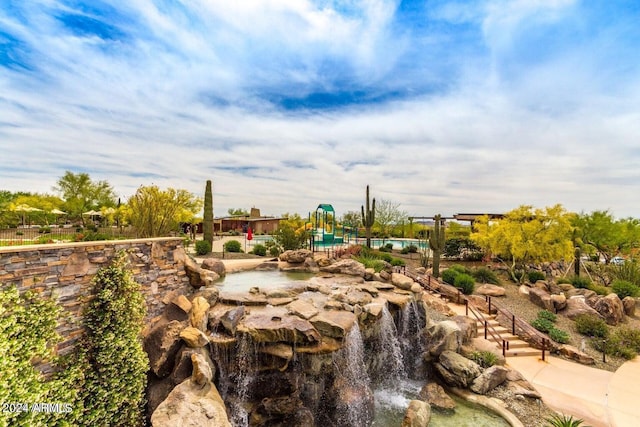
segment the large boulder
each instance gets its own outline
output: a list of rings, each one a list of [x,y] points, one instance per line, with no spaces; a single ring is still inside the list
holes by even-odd
[[[426,341],[425,352],[429,359],[437,359],[444,351],[451,351],[455,352],[459,351],[464,339],[464,335],[459,325],[453,320],[446,320],[439,322],[430,324],[424,330]]]
[[[402,422],[401,427],[428,427],[430,421],[431,415],[431,410],[429,404],[423,401],[419,400],[411,400]]]
[[[506,380],[508,369],[502,366],[494,365],[487,369],[474,380],[470,388],[475,393],[483,395],[487,393],[503,383]]]
[[[267,343],[272,343],[283,342],[301,344],[313,344],[320,341],[321,337],[317,329],[308,321],[295,316],[285,315],[273,315],[266,313],[256,312],[258,313],[251,313],[245,317],[243,322],[238,325],[238,331],[251,335],[252,339],[256,342]]]
[[[505,291],[504,287],[491,284],[483,284],[475,289],[475,294],[496,297],[501,297],[506,295],[506,291]]]
[[[209,303],[203,296],[199,296],[194,298],[192,302],[192,307],[189,318],[191,326],[205,332],[207,331],[208,315],[207,313],[210,307]]]
[[[415,283],[413,279],[403,274],[397,273],[391,273],[391,281],[393,285],[401,289],[407,290],[411,290],[413,284]]]
[[[533,287],[529,289],[529,300],[536,305],[546,310],[553,312],[554,310],[553,302],[551,301],[551,297],[549,293],[545,290],[538,287]]]
[[[190,302],[188,298],[183,295],[177,295],[165,306],[164,316],[167,320],[172,321],[170,320],[184,321],[188,319],[189,313],[192,307],[192,303]]]
[[[226,331],[232,335],[235,335],[240,320],[244,317],[245,313],[245,306],[239,306],[225,312],[220,318],[220,323],[224,327]]]
[[[631,317],[635,315],[636,305],[636,300],[634,297],[628,296],[622,299],[622,300],[624,311],[627,316],[631,316]]]
[[[214,271],[206,270],[199,266],[195,260],[190,257],[186,257],[184,264],[185,271],[191,285],[195,288],[205,287],[209,286],[213,286],[214,282],[221,277],[216,273]]]
[[[477,337],[477,330],[478,326],[476,320],[466,316],[459,315],[452,318],[459,327],[461,331],[461,344],[464,345],[470,343],[472,339]]]
[[[185,342],[188,347],[194,348],[198,348],[203,347],[209,343],[208,339],[204,332],[197,328],[191,327],[187,327],[180,332],[180,338]]]
[[[450,397],[440,385],[434,382],[430,382],[422,388],[419,394],[420,399],[425,401],[438,410],[446,412],[453,412],[458,404]]]
[[[552,294],[550,297],[552,303],[555,311],[556,312],[560,311],[566,308],[567,304],[567,300],[564,294],[560,293],[561,294]]]
[[[592,365],[596,363],[593,357],[581,351],[577,348],[573,346],[567,345],[566,344],[561,346],[559,351],[561,355],[566,357],[571,360],[577,361],[579,363],[587,365]]]
[[[308,301],[302,300],[295,300],[288,304],[286,307],[290,313],[306,320],[308,320],[317,315],[319,312],[318,308],[316,308],[314,304]]]
[[[587,304],[584,296],[580,295],[576,295],[568,298],[566,308],[562,312],[565,316],[573,320],[577,317],[583,315],[589,315],[597,317],[601,317],[599,313]]]
[[[180,334],[185,327],[185,323],[174,320],[167,323],[159,322],[153,326],[149,332],[144,335],[143,342],[143,347],[149,358],[149,365],[154,374],[161,378],[167,376],[173,368],[176,356],[182,345]]]
[[[344,311],[324,311],[310,319],[311,324],[324,336],[340,339],[344,339],[354,324],[357,320],[356,315],[350,312]]]
[[[207,258],[202,261],[201,266],[204,269],[208,270],[213,271],[219,276],[223,276],[226,274],[226,270],[224,262],[218,259],[214,258]]]
[[[289,250],[282,253],[279,257],[280,261],[289,263],[293,264],[297,264],[304,263],[306,259],[310,257],[313,258],[313,254],[310,250],[306,249],[299,249],[297,250]]]
[[[598,300],[593,307],[604,319],[609,325],[617,325],[624,320],[625,313],[623,304],[618,295],[612,293]]]
[[[362,277],[364,278],[365,274],[365,268],[363,264],[355,260],[351,259],[342,259],[329,265],[324,267],[320,267],[320,271],[331,273],[343,274]]]
[[[482,372],[480,366],[476,363],[453,351],[444,351],[439,357],[438,362],[434,364],[437,371],[449,386],[467,388]]]
[[[192,376],[174,388],[165,400],[156,408],[151,417],[151,424],[155,427],[231,427],[223,400],[212,381],[212,372],[204,357],[198,354],[192,354],[193,371]]]

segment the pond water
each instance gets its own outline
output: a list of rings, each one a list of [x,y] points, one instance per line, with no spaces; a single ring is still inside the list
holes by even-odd
[[[217,286],[221,286],[223,291],[243,292],[249,291],[253,287],[258,287],[262,290],[286,287],[297,282],[306,281],[315,276],[315,273],[295,272],[283,272],[278,270],[268,271],[250,271],[227,274],[222,278],[214,283]]]
[[[395,427],[400,425],[411,400],[416,399],[424,381],[403,380],[398,388],[393,390],[383,389],[374,391],[376,409],[373,427]],[[465,401],[454,396],[457,406],[454,413],[445,413],[432,409],[429,427],[510,427],[509,423],[498,415],[484,408]]]

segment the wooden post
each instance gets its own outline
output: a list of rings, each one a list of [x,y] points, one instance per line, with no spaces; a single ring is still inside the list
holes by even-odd
[[[488,322],[485,319],[484,324],[484,338],[487,339]]]
[[[468,300],[465,299],[465,315],[467,316],[469,315],[469,311]]]
[[[515,316],[516,315],[512,314],[512,335],[516,336],[515,327]]]

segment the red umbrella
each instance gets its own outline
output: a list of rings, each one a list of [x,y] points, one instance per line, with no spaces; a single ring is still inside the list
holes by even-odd
[[[252,231],[253,230],[249,227],[247,231],[247,240],[252,240],[253,238]]]

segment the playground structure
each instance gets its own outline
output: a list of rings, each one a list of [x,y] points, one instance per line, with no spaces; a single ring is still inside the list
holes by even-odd
[[[313,222],[311,211],[309,214],[309,218],[305,228],[311,232],[311,239],[312,247],[320,246],[324,247],[343,244],[345,233],[344,227],[342,227],[342,236],[336,236],[336,227],[335,212],[333,206],[330,204],[319,204],[314,213]]]

